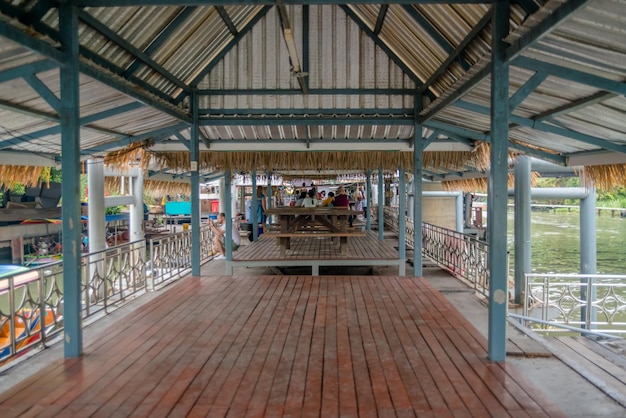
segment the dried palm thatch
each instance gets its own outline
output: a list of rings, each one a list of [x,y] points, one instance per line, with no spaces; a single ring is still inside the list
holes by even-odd
[[[442,181],[442,187],[447,191],[479,192],[487,192],[488,182],[488,178],[484,177],[482,178],[464,179],[452,181]],[[531,187],[536,186],[537,180],[540,177],[538,173],[532,171],[531,176]],[[513,172],[508,174],[507,184],[509,188],[514,187],[514,180],[515,178]]]
[[[157,198],[161,198],[162,196],[171,195],[183,194],[187,196],[191,194],[191,183],[148,180],[144,180],[144,194],[150,196]],[[115,177],[105,177],[105,193],[112,195],[120,195],[122,191],[121,188],[121,182],[119,178]]]
[[[385,171],[394,171],[401,167],[408,171],[412,170],[414,164],[413,153],[396,151],[380,151],[376,152],[364,151],[348,152],[344,151],[330,152],[214,152],[201,152],[199,164],[200,170],[222,171],[226,170],[237,171],[256,171],[279,172],[283,170],[370,170],[381,168]],[[423,157],[423,164],[424,168],[448,169],[457,170],[467,166],[483,169],[485,163],[488,159],[489,145],[485,144],[470,152],[424,152]],[[165,167],[175,170],[189,170],[190,164],[190,154],[186,152],[154,153],[153,155]]]
[[[50,178],[50,167],[44,167],[22,166],[10,165],[0,165],[0,186],[9,189],[13,188],[17,184],[21,184],[27,187],[35,186],[40,183],[40,179],[43,173],[48,183]]]
[[[607,191],[617,186],[626,186],[626,164],[610,164],[612,165],[588,166],[583,168],[582,175],[583,184],[586,185],[594,184],[597,190],[603,190]]]
[[[173,196],[178,194],[182,194],[188,196],[191,194],[191,183],[171,182],[164,181],[144,180],[144,194],[158,198],[169,195]]]
[[[150,142],[140,142],[134,143],[123,149],[107,153],[104,159],[104,165],[111,167],[119,167],[138,166],[145,172],[153,161],[152,159],[154,155],[146,149],[151,145]]]

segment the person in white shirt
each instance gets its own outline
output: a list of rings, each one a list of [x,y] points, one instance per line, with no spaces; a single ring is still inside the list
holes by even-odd
[[[214,234],[214,244],[217,250],[221,254],[214,259],[225,259],[226,254],[225,249],[225,245],[224,238],[226,231],[225,213],[222,212],[218,214],[217,221],[218,226],[213,222],[211,222],[211,228]],[[236,228],[232,228],[232,250],[234,251],[241,245],[239,232]]]
[[[308,195],[304,200],[302,206],[307,207],[317,207],[318,205],[317,193],[315,189],[312,189],[308,191]]]

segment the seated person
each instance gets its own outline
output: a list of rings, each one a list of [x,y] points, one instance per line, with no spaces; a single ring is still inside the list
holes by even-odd
[[[340,186],[337,190],[337,194],[335,197],[334,202],[334,206],[337,207],[344,207],[349,210],[350,199],[348,195],[347,195],[344,187]],[[353,225],[353,216],[349,214],[349,226],[352,227]]]
[[[333,192],[329,192],[327,197],[322,201],[321,206],[333,206],[334,194]]]
[[[213,220],[210,224],[211,228],[214,234],[214,243],[215,247],[220,254],[214,259],[225,259],[226,255],[225,248],[225,243],[224,238],[226,231],[225,213],[221,212],[217,218],[218,227]],[[233,227],[232,230],[232,250],[234,251],[241,245],[239,231]]]
[[[313,189],[309,190],[308,195],[304,200],[302,206],[307,207],[317,207],[319,202],[317,198],[317,194],[315,190],[316,189]]]
[[[303,206],[303,203],[306,198],[307,198],[307,193],[306,191],[302,191],[299,196],[297,200],[295,205],[296,207],[300,207]]]
[[[343,186],[340,186],[337,190],[337,194],[334,198],[334,206],[337,207],[344,207],[348,208],[349,207],[350,199],[348,195],[347,195]]]

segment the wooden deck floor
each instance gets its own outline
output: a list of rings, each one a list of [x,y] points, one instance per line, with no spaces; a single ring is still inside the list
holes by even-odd
[[[387,241],[380,241],[376,233],[367,230],[366,235],[361,237],[350,237],[345,255],[340,254],[337,244],[327,237],[297,238],[291,238],[291,248],[281,257],[279,244],[275,238],[261,238],[257,241],[243,246],[233,253],[232,266],[257,267],[261,266],[276,267],[299,266],[313,266],[312,274],[317,275],[319,271],[319,266],[371,266],[390,265],[399,267],[399,275],[404,275],[405,261],[399,259],[398,250]]]
[[[56,361],[40,373],[0,395],[0,416],[54,416],[101,417],[124,416],[336,417],[563,416],[508,364],[497,364],[486,361],[486,341],[444,297],[423,280],[398,277],[220,276],[187,278],[88,340],[83,358]]]

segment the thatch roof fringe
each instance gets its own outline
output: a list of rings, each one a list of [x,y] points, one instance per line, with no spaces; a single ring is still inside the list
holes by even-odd
[[[43,172],[48,183],[50,176],[50,167],[21,166],[11,165],[0,165],[0,187],[3,187],[7,189],[12,189],[17,184],[21,184],[27,187],[37,186],[40,182],[40,178]]]
[[[161,199],[160,198],[167,195],[173,196],[179,194],[184,194],[188,196],[191,194],[191,185],[188,183],[149,180],[144,180],[144,194],[150,196]],[[105,177],[105,192],[110,195],[119,195],[121,191],[119,178],[111,177]]]
[[[593,184],[599,190],[609,190],[617,186],[626,187],[626,164],[610,164],[612,165],[588,166],[583,168],[582,173],[583,185]]]
[[[201,170],[220,171],[228,170],[249,172],[255,170],[269,172],[285,170],[375,170],[380,167],[386,171],[395,171],[401,166],[409,172],[413,169],[413,154],[409,152],[390,151],[318,152],[220,152],[208,151],[200,153],[199,166]],[[423,156],[423,164],[425,168],[442,169],[461,169],[467,166],[477,166],[477,169],[483,169],[486,152],[488,161],[488,144],[470,152],[425,152]],[[186,152],[170,152],[166,153],[151,153],[166,167],[173,170],[189,170],[190,164],[190,154]]]

